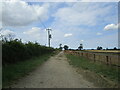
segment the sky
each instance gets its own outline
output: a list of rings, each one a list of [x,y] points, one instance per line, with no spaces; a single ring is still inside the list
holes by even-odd
[[[38,42],[42,45],[47,45],[48,47],[47,33],[46,29],[51,27],[52,31],[51,30],[52,37],[51,42],[51,46],[57,48],[58,48],[60,43],[62,46],[67,45],[71,48],[77,49],[82,42],[84,48],[86,49],[97,48],[97,46],[101,46],[104,48],[111,48],[118,47],[118,2],[109,2],[113,0],[108,0],[108,2],[91,2],[88,0],[81,0],[85,2],[60,2],[57,0],[58,2],[46,2],[50,0],[48,0],[45,2],[26,2],[26,0],[22,1],[18,0],[14,0],[14,2],[9,1],[0,3],[2,7],[0,10],[0,18],[0,23],[2,27],[2,29],[1,34],[7,37],[10,33],[11,34],[16,38],[22,39],[23,42],[33,41],[34,42]]]

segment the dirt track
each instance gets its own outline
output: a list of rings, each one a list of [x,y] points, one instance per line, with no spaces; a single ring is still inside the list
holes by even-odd
[[[82,76],[83,75],[78,74],[75,69],[76,68],[74,68],[70,65],[69,64],[63,52],[61,52],[57,55],[52,57],[47,61],[43,64],[34,71],[32,72],[27,76],[19,80],[18,83],[15,84],[10,87],[15,88],[13,87],[18,88],[25,88],[23,87],[28,88],[93,88],[95,87],[92,83],[85,80]]]

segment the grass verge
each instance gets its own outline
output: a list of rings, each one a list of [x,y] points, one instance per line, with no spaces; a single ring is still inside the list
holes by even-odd
[[[119,74],[118,70],[119,72],[120,68],[116,67],[107,66],[107,65],[99,63],[100,62],[96,62],[96,63],[86,58],[72,55],[66,54],[66,56],[69,60],[69,63],[76,67],[86,70],[88,70],[96,73],[97,74],[102,76],[116,83],[118,83],[118,79],[119,75],[118,72]]]
[[[31,71],[32,71],[44,62],[49,59],[50,56],[55,55],[52,53],[50,54],[48,54],[37,57],[35,57],[29,60],[19,62],[15,64],[12,64],[2,68],[2,86],[3,88],[10,85],[10,84],[16,80],[17,80],[22,77],[26,75]]]

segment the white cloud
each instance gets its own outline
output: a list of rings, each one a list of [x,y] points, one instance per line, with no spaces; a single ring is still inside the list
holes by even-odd
[[[70,8],[65,8],[59,9],[57,13],[53,15],[55,16],[57,20],[61,20],[58,22],[61,22],[65,24],[66,25],[76,25],[74,26],[81,25],[94,25],[95,23],[95,16],[94,18],[92,13],[88,14],[90,15],[86,14],[89,12],[80,12],[74,9],[69,7]]]
[[[44,30],[38,27],[32,27],[32,28],[26,31],[25,31],[22,33],[24,38],[24,41],[34,41],[32,42],[36,41],[40,43],[41,45],[45,45],[47,42],[47,31]]]
[[[119,0],[25,0],[23,1],[36,2],[119,2]],[[13,1],[17,1],[15,0],[10,0]],[[3,0],[3,1],[4,1],[5,0]]]
[[[81,42],[84,42],[84,40],[81,40]]]
[[[68,7],[65,7],[58,9],[58,11],[51,16],[55,17],[55,21],[53,25],[60,24],[56,26],[58,26],[62,24],[63,25],[65,26],[63,27],[68,26],[79,26],[83,25],[90,26],[94,26],[98,24],[99,24],[100,21],[104,20],[105,23],[105,16],[109,14],[112,7],[112,6],[109,5],[105,7],[105,3],[100,6],[100,4],[96,3],[98,4],[94,3],[96,4],[92,3],[73,3],[69,5],[69,4],[68,2]],[[98,18],[99,17],[101,18]]]
[[[15,36],[15,33],[13,31],[9,30],[2,30],[1,32],[0,30],[0,34],[4,36],[4,37],[8,37],[9,35],[14,36]]]
[[[4,2],[2,4],[2,10],[0,10],[0,13],[2,13],[2,21],[3,25],[12,26],[24,26],[32,23],[41,19],[43,20],[47,20],[48,16],[48,12],[49,4],[47,3],[44,4],[40,6],[41,5],[27,5],[29,4],[23,1],[17,0],[15,0],[15,2],[10,1]]]
[[[96,33],[96,35],[102,35],[102,33],[98,33],[100,32]]]
[[[37,27],[33,27],[33,28],[27,31],[23,32],[23,34],[29,35],[31,37],[40,38],[40,31],[41,29]]]
[[[2,2],[0,2],[0,28],[2,28],[2,12],[1,14],[2,10]]]
[[[106,30],[117,30],[118,28],[118,24],[109,24],[105,26],[104,29],[104,30],[108,31]]]
[[[72,33],[68,33],[63,36],[65,37],[69,37],[73,35]]]

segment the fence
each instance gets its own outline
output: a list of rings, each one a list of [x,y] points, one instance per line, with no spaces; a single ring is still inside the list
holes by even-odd
[[[99,62],[109,65],[120,66],[120,62],[119,59],[120,53],[116,52],[92,52],[88,51],[90,52],[86,51],[73,51],[67,50],[69,51],[64,51],[69,54],[78,56],[82,56],[91,60],[95,62]]]

